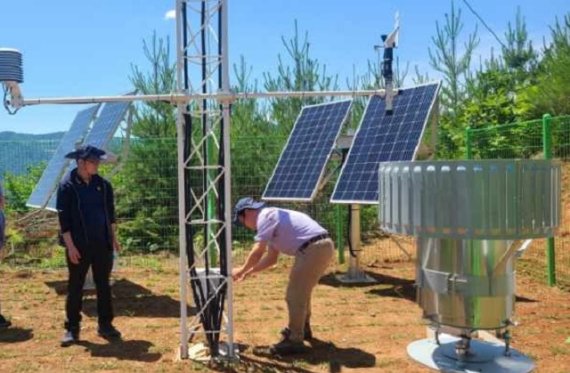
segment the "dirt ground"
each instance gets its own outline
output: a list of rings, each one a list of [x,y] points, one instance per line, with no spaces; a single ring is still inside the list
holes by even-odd
[[[428,371],[409,359],[405,347],[411,342],[425,337],[426,330],[420,319],[421,311],[414,302],[413,263],[393,263],[365,269],[379,282],[370,286],[344,286],[337,282],[332,269],[315,290],[313,308],[313,331],[316,338],[308,352],[292,358],[274,358],[254,353],[254,346],[267,346],[277,341],[279,330],[285,325],[286,311],[283,299],[289,260],[281,262],[276,268],[235,285],[235,338],[240,347],[241,361],[231,368],[209,367],[193,361],[177,361],[179,331],[178,277],[175,260],[146,261],[149,265],[129,265],[115,273],[116,282],[113,287],[117,327],[125,334],[122,341],[109,343],[96,335],[96,307],[93,294],[87,294],[84,304],[84,320],[80,344],[65,348],[59,346],[64,316],[65,271],[16,270],[4,266],[0,271],[0,297],[3,313],[12,319],[13,327],[0,331],[0,372],[172,372],[236,370],[242,372],[352,372],[423,372]],[[513,330],[513,347],[533,358],[538,366],[538,372],[570,372],[570,293],[546,287],[520,275],[517,282],[516,318],[520,325]]]

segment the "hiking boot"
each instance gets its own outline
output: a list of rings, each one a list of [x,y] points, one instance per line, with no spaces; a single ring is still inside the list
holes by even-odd
[[[304,340],[309,340],[313,339],[313,336],[311,328],[309,323],[306,323],[304,327]],[[286,337],[288,338],[290,335],[290,330],[287,326],[280,331],[280,333],[284,339]]]
[[[111,324],[107,324],[105,325],[100,325],[98,329],[98,335],[106,339],[117,339],[121,338],[121,333]]]
[[[7,320],[6,320],[4,316],[0,314],[0,329],[2,329],[7,328],[11,326],[11,322]]]
[[[284,337],[281,341],[273,345],[270,349],[270,353],[276,355],[287,355],[299,353],[303,352],[307,349],[302,341],[291,341],[288,337]]]
[[[67,347],[79,341],[79,331],[77,330],[66,330],[64,335],[62,339],[61,340],[61,347]]]

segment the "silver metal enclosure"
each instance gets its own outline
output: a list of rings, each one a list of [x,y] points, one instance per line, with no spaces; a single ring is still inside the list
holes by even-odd
[[[495,239],[508,240],[552,236],[560,221],[560,164],[545,160],[480,160],[471,161],[384,162],[380,164],[379,179],[379,219],[381,228],[392,233],[429,237],[464,239]]]
[[[379,219],[381,228],[391,233],[417,235],[417,300],[424,313],[424,317],[436,326],[448,326],[468,331],[480,329],[500,329],[508,326],[514,311],[515,283],[514,253],[518,247],[513,244],[513,240],[552,236],[560,222],[560,165],[551,161],[529,160],[487,160],[473,161],[386,162],[380,164],[379,177],[380,196]]]
[[[417,271],[416,281],[418,286],[417,301],[423,311],[423,317],[433,324],[449,326],[460,329],[474,330],[479,329],[499,329],[509,326],[509,321],[514,311],[515,298],[514,294],[515,284],[514,257],[510,255],[508,242],[501,240],[463,240],[428,238],[418,238]]]

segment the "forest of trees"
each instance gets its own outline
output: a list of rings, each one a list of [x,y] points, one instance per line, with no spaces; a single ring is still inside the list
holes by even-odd
[[[570,114],[570,14],[554,16],[543,46],[534,45],[528,35],[524,15],[517,11],[507,25],[507,32],[500,36],[502,47],[485,60],[475,60],[481,31],[474,27],[471,32],[466,32],[461,10],[452,0],[449,12],[435,23],[431,46],[424,52],[429,56],[431,68],[442,77],[437,138],[437,158],[463,158],[465,154],[465,131],[467,127],[476,128],[541,118],[543,114],[560,115]],[[177,247],[177,234],[175,115],[174,107],[164,101],[137,105],[128,160],[113,180],[117,188],[119,216],[129,217],[121,227],[122,240],[135,247],[141,245],[147,250],[162,247]],[[231,116],[233,195],[260,195],[302,106],[329,100],[324,98],[283,98],[267,100],[246,99],[233,102]],[[295,24],[292,36],[282,38],[284,50],[275,73],[264,73],[259,81],[251,79],[252,66],[243,58],[231,67],[234,92],[257,91],[333,90],[341,88],[339,77],[328,73],[325,65],[314,56],[310,48],[310,36]],[[171,58],[170,40],[155,36],[144,42],[144,49],[150,68],[133,66],[131,76],[134,87],[142,94],[167,93],[174,91],[176,74],[175,65]],[[381,88],[382,81],[375,63],[369,63],[367,72],[347,85],[351,89]],[[430,79],[429,74],[415,67],[415,76],[408,77],[406,72],[396,71],[396,83],[403,87],[423,83]],[[355,101],[349,127],[355,128],[366,102],[360,99]],[[375,212],[364,211],[363,224],[375,224]]]

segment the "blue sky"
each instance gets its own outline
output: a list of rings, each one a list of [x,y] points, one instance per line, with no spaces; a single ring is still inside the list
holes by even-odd
[[[159,37],[170,36],[173,50],[175,42],[175,21],[164,16],[174,8],[174,0],[106,0],[90,1],[52,0],[48,1],[3,1],[1,6],[0,47],[17,48],[23,53],[25,82],[22,87],[25,98],[112,95],[124,93],[130,89],[131,63],[145,69],[147,65],[143,54],[142,41],[151,37],[154,30]],[[435,32],[435,21],[444,22],[444,14],[450,10],[450,1],[387,0],[229,0],[229,39],[230,63],[237,63],[241,54],[253,68],[254,77],[260,77],[264,71],[274,72],[277,65],[277,55],[286,53],[281,41],[281,36],[292,37],[294,28],[294,19],[298,21],[300,30],[308,32],[312,56],[327,66],[327,72],[338,74],[342,85],[353,73],[362,74],[366,71],[368,60],[377,61],[377,55],[372,46],[379,43],[380,34],[392,31],[396,10],[400,13],[401,26],[400,45],[396,53],[402,63],[410,62],[410,77],[416,64],[424,71],[429,71],[428,45]],[[516,8],[520,5],[531,38],[538,46],[542,45],[542,38],[549,35],[548,26],[553,24],[555,19],[570,11],[568,0],[530,0],[510,1],[470,0],[471,4],[495,32],[502,38],[510,20],[514,23]],[[43,105],[23,108],[13,117],[0,108],[0,131],[13,131],[25,133],[44,133],[67,130],[76,113],[83,106],[61,105]],[[476,54],[476,60],[489,55],[491,48],[497,49],[498,44],[489,32],[479,25],[479,35],[481,42]],[[462,8],[465,35],[474,30],[477,20],[459,0],[455,4]]]

